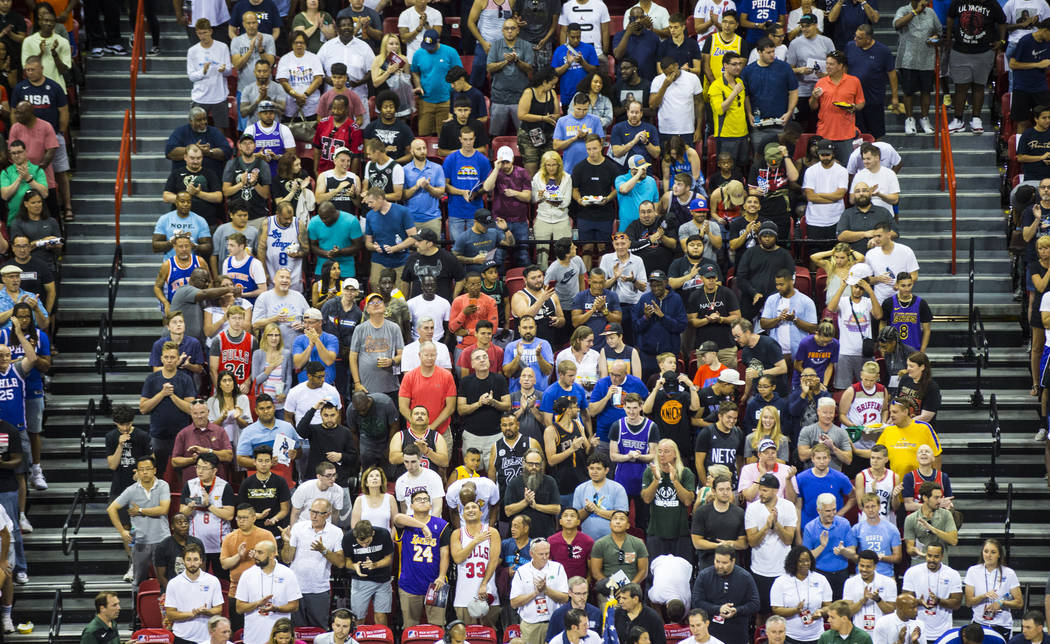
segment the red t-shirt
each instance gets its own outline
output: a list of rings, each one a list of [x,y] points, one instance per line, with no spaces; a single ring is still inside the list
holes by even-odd
[[[317,174],[333,168],[332,153],[340,147],[348,147],[353,155],[361,155],[363,148],[363,132],[351,118],[347,118],[341,126],[336,127],[333,117],[326,117],[318,122],[314,137],[313,145],[320,150]]]
[[[490,343],[490,345],[486,351],[490,360],[490,372],[497,373],[502,373],[503,360],[504,352],[502,348]],[[477,345],[466,350],[462,351],[457,361],[457,367],[468,369],[470,374],[474,374],[472,367],[471,355],[477,347]]]
[[[428,378],[422,375],[421,366],[405,375],[399,390],[399,397],[407,397],[410,401],[410,407],[417,405],[422,405],[426,407],[432,420],[436,418],[444,410],[446,397],[456,397],[457,391],[454,379],[451,373],[441,367],[436,367],[433,375]],[[443,435],[448,429],[450,419],[446,419],[442,425],[434,428]]]
[[[854,105],[865,100],[863,91],[859,78],[845,73],[837,85],[832,81],[830,76],[825,76],[817,81],[815,88],[820,88],[824,91],[819,100],[819,108],[817,134],[826,139],[839,141],[854,138],[856,132],[855,113],[834,105],[837,101]]]
[[[571,545],[567,544],[560,530],[547,538],[550,545],[550,559],[561,564],[564,568],[567,579],[576,576],[587,578],[588,574],[588,563],[595,539],[581,532],[577,532]]]

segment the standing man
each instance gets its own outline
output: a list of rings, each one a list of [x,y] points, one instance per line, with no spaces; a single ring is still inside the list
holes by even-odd
[[[427,143],[423,139],[415,138],[409,147],[411,158],[403,167],[404,181],[403,195],[406,206],[419,232],[429,229],[437,239],[441,236],[441,222],[440,199],[445,193],[445,176],[443,167],[427,158]],[[417,237],[416,253],[424,254],[419,245],[420,238]],[[438,246],[434,246],[434,251],[438,250]]]
[[[859,130],[872,136],[876,139],[880,139],[886,134],[885,117],[886,110],[885,101],[886,87],[888,82],[891,98],[891,111],[896,112],[899,104],[898,79],[897,72],[894,66],[894,57],[886,45],[874,39],[872,25],[865,23],[856,28],[854,39],[846,44],[845,50],[847,66],[852,74],[858,78],[865,89],[865,107],[856,112],[856,122]],[[965,89],[962,89],[962,107],[956,107],[957,113],[961,115],[965,105]],[[978,72],[974,71],[973,78],[979,78]],[[957,98],[960,86],[957,81]],[[975,106],[977,88],[975,84]],[[981,89],[983,101],[983,84]]]
[[[672,57],[665,57],[660,63],[661,73],[652,80],[649,99],[649,107],[657,112],[661,140],[666,140],[675,135],[680,136],[685,144],[690,147],[701,138],[704,109],[703,100],[703,90],[699,77],[691,71],[681,68],[678,62]]]
[[[1007,22],[1006,17],[998,2],[982,1],[972,3],[953,1],[949,7],[946,18],[946,38],[945,49],[951,52],[949,59],[949,73],[955,85],[954,106],[954,118],[948,127],[950,132],[964,131],[963,117],[968,94],[972,88],[972,108],[971,131],[975,134],[983,133],[983,124],[980,116],[983,111],[985,88],[998,48],[1005,42]]]
[[[326,623],[331,601],[331,567],[333,562],[342,563],[344,556],[342,551],[343,531],[328,520],[334,507],[327,499],[317,498],[310,504],[309,521],[300,521],[281,530],[282,541],[281,558],[288,563],[291,570],[296,576],[302,595],[296,611],[292,615],[293,624],[300,627]]]
[[[568,581],[562,565],[550,559],[550,544],[544,539],[536,538],[530,544],[531,561],[519,567],[512,578],[510,592],[511,607],[517,610],[520,620],[522,638],[526,644],[543,644],[549,624],[550,616],[560,605],[568,600]]]
[[[392,605],[392,594],[391,575],[394,547],[389,530],[383,527],[374,527],[369,520],[362,519],[342,537],[342,566],[351,572],[351,607],[354,615],[367,613],[371,603],[374,607],[375,620],[379,624],[388,624]]]
[[[900,192],[899,182],[896,174],[892,168],[881,166],[882,150],[876,145],[869,143],[863,143],[860,148],[863,167],[853,177],[854,185],[863,182],[872,187],[872,203],[876,205],[891,211],[899,204]]]
[[[464,125],[459,134],[460,148],[448,156],[443,163],[443,169],[446,180],[445,190],[449,197],[448,205],[449,213],[448,227],[451,238],[454,242],[470,228],[478,210],[484,207],[481,196],[483,180],[492,172],[491,162],[482,153],[475,148],[476,135],[472,127]]]
[[[942,563],[945,550],[943,545],[927,545],[923,561],[917,562],[904,573],[901,589],[912,593],[923,606],[916,619],[922,624],[926,636],[932,640],[936,640],[953,627],[953,611],[961,607],[964,595],[961,577],[957,571]]]
[[[183,557],[185,565],[185,571],[169,581],[165,591],[165,618],[173,622],[172,629],[177,644],[211,641],[208,632],[208,619],[222,613],[224,602],[218,578],[202,570],[205,555],[197,544],[190,544],[185,548]]]
[[[241,577],[236,594],[236,611],[244,616],[245,623],[243,641],[247,644],[264,644],[269,641],[272,627],[279,619],[288,617],[297,610],[302,596],[296,576],[289,568],[278,562],[276,544],[265,541],[256,546],[254,556],[255,566],[249,568]]]
[[[170,490],[166,481],[156,478],[157,466],[153,456],[147,455],[137,459],[135,466],[136,481],[120,493],[107,508],[107,514],[125,545],[131,552],[131,565],[134,571],[134,582],[135,588],[148,577],[157,546],[170,535],[167,518],[170,501]],[[125,508],[130,519],[131,531],[124,528],[118,511]]]
[[[904,591],[897,595],[895,603],[895,610],[883,616],[877,620],[872,636],[872,641],[876,644],[890,644],[901,641],[901,633],[904,633],[904,641],[918,642],[931,640],[925,632],[924,625],[917,619],[918,609],[917,597],[909,591]]]
[[[81,644],[119,644],[120,640],[119,630],[116,623],[120,612],[120,600],[116,593],[104,591],[95,596],[94,603],[96,614],[89,624],[83,629],[80,640]]]
[[[958,545],[958,531],[952,513],[940,505],[943,494],[941,487],[937,483],[928,481],[921,484],[919,491],[921,506],[919,510],[911,514],[905,519],[903,537],[907,554],[912,557],[921,556],[930,546],[940,545],[945,559],[947,559],[947,547]]]
[[[515,132],[519,129],[518,100],[527,86],[533,69],[534,49],[529,42],[519,36],[520,28],[518,19],[510,18],[502,23],[502,37],[492,41],[487,52],[486,69],[491,78],[491,99],[489,132],[493,136],[499,136],[505,133],[508,122],[512,123]]]
[[[835,146],[829,141],[822,141],[817,145],[819,163],[811,166],[805,171],[802,188],[807,202],[805,214],[807,230],[806,234],[807,238],[818,242],[813,250],[823,250],[828,249],[835,244],[837,226],[844,209],[843,198],[848,192],[849,178],[845,168],[835,160]]]
[[[836,49],[831,39],[821,34],[816,15],[812,14],[803,14],[799,20],[800,36],[796,36],[789,44],[785,62],[791,66],[798,80],[799,112],[798,120],[803,126],[804,130],[810,132],[815,130],[817,119],[816,109],[809,106],[809,99],[812,95],[815,83],[826,74],[825,67],[826,56]]]
[[[871,267],[873,274],[871,280],[875,296],[879,302],[885,301],[896,293],[897,289],[896,283],[898,275],[903,272],[910,273],[914,281],[918,280],[919,267],[916,257],[912,249],[893,240],[895,235],[889,222],[881,222],[874,225],[875,232],[870,248],[865,255],[865,262]]]
[[[877,233],[876,226],[883,223],[889,226],[892,235],[896,226],[891,211],[885,208],[874,204],[873,200],[872,187],[867,182],[855,180],[852,185],[852,198],[853,206],[845,210],[840,217],[836,229],[836,237],[838,241],[849,244],[854,252],[862,254],[866,253],[874,238]]]
[[[760,603],[757,584],[745,568],[736,565],[736,548],[728,543],[721,543],[714,549],[712,565],[699,572],[692,588],[692,605],[694,609],[689,616],[690,631],[694,629],[694,618],[702,615],[705,625],[713,637],[722,642],[742,642],[748,640],[748,623],[752,615],[759,613]],[[713,621],[706,619],[708,614],[715,616]]]
[[[862,550],[857,557],[857,574],[847,579],[843,588],[843,600],[847,602],[853,617],[853,625],[870,635],[874,630],[877,620],[885,614],[893,611],[897,593],[897,586],[893,577],[876,573],[876,564],[880,556],[869,550]]]
[[[734,502],[733,486],[732,479],[723,475],[714,477],[712,486],[713,500],[704,504],[693,512],[691,528],[691,539],[698,556],[700,567],[705,568],[712,565],[721,546],[728,545],[733,551],[734,561],[738,550],[742,551],[748,548],[744,518],[744,509]]]
[[[179,359],[179,347],[173,342],[168,342],[162,347],[161,356],[162,368],[147,375],[141,391],[138,409],[140,414],[150,414],[150,434],[153,453],[166,470],[174,445],[175,439],[180,429],[190,422],[190,405],[196,394],[196,388],[191,377],[183,370],[178,369]]]
[[[193,107],[201,107],[210,115],[215,127],[224,130],[228,127],[228,110],[226,98],[228,92],[226,80],[233,70],[229,47],[225,43],[215,41],[212,34],[212,26],[206,18],[199,18],[195,24],[198,42],[189,48],[186,57],[186,65],[187,75],[192,83],[191,99]]]
[[[270,530],[256,525],[257,514],[253,506],[248,503],[240,502],[236,509],[236,521],[237,529],[224,537],[220,554],[220,562],[224,570],[228,571],[230,582],[229,592],[232,615],[239,628],[243,627],[243,619],[236,611],[236,591],[239,580],[243,573],[254,565],[254,554],[256,546],[264,541],[276,543],[274,535]],[[241,487],[243,499],[246,484]]]
[[[216,575],[227,579],[228,575],[222,568],[220,555],[222,539],[230,532],[230,523],[235,517],[236,496],[231,485],[216,475],[219,465],[218,457],[212,453],[203,453],[198,456],[195,467],[197,476],[187,481],[182,487],[180,512],[190,517],[190,534],[201,539],[208,564]]]
[[[778,496],[780,481],[773,473],[767,472],[759,479],[758,503],[750,503],[745,512],[745,526],[748,543],[752,549],[751,571],[754,576],[761,604],[761,613],[769,614],[770,592],[774,579],[785,574],[784,561],[793,544],[798,524],[798,514],[792,502]]]
[[[424,598],[432,584],[435,591],[446,585],[449,562],[449,542],[451,530],[447,522],[431,513],[431,496],[425,488],[413,491],[409,500],[410,514],[399,514],[394,518],[395,540],[400,550],[400,574],[398,582],[399,602],[402,611],[403,627],[407,629],[422,622],[425,616],[427,623],[444,623],[444,607],[424,606]]]
[[[818,79],[808,102],[810,109],[818,112],[816,133],[823,138],[832,142],[835,147],[835,158],[845,166],[852,151],[852,144],[856,131],[855,112],[865,107],[865,95],[858,77],[846,73],[846,57],[839,49],[828,54],[825,60],[827,75]],[[842,4],[843,0],[838,0],[836,8]]]
[[[770,38],[761,38],[756,45],[757,58],[754,62],[747,65],[740,74],[744,82],[751,109],[747,113],[749,117],[748,121],[752,128],[751,140],[753,149],[758,153],[769,143],[776,141],[783,125],[792,119],[798,102],[799,94],[799,83],[790,65],[776,57],[777,47]]]
[[[904,131],[906,135],[916,133],[916,124],[912,110],[914,93],[920,93],[920,116],[919,125],[927,135],[935,131],[928,117],[930,104],[935,82],[933,78],[935,60],[940,54],[937,43],[942,32],[941,22],[933,8],[928,6],[926,0],[916,0],[898,8],[894,16],[893,26],[899,37],[896,58],[896,63],[902,83],[905,122]]]
[[[358,325],[352,337],[348,360],[355,391],[385,393],[393,400],[398,396],[399,383],[393,371],[395,364],[400,364],[404,341],[400,328],[393,322],[385,319],[386,306],[381,295],[374,293],[365,298],[365,309],[368,316],[367,321]]]
[[[754,122],[751,107],[744,82],[740,77],[746,58],[740,54],[731,52],[722,57],[723,67],[718,77],[707,86],[706,96],[713,114],[713,131],[718,153],[729,153],[738,168],[748,167],[750,160],[748,125]]]
[[[420,97],[419,106],[419,120],[416,133],[421,136],[436,136],[439,132],[440,124],[445,121],[449,113],[449,105],[451,88],[444,78],[452,67],[462,67],[462,62],[458,53],[452,47],[440,43],[440,35],[435,29],[428,29],[424,32],[421,46],[414,54],[411,61],[411,72],[416,94]]]

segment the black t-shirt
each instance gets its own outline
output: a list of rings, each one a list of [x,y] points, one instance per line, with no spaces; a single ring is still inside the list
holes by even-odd
[[[683,256],[675,259],[671,264],[667,272],[669,278],[678,278],[685,277],[692,270],[693,264],[688,257]],[[703,285],[703,281],[698,271],[694,277],[687,280],[676,290],[682,298],[684,304],[688,307],[690,295]],[[700,265],[701,267],[708,262],[701,259]]]
[[[712,385],[702,388],[698,395],[704,420],[709,423],[716,423],[718,409],[721,402],[734,402],[734,393],[730,393],[721,397],[713,391]]]
[[[20,289],[33,294],[39,299],[43,299],[45,295],[45,285],[54,283],[54,276],[51,268],[48,263],[36,256],[30,256],[29,261],[24,264],[19,263],[13,258],[3,263],[3,266],[12,265],[17,266],[22,269]]]
[[[690,420],[692,413],[689,409],[690,405],[691,391],[683,386],[680,382],[676,382],[675,389],[669,393],[665,387],[656,391],[652,412],[649,416],[657,424],[661,438],[669,438],[675,441],[681,452],[687,455],[693,432]]]
[[[492,298],[495,302],[498,314],[499,327],[507,329],[506,308],[503,304],[505,298],[509,296],[507,287],[502,280],[497,280],[490,289],[487,285],[483,279],[481,288],[481,292]]]
[[[476,375],[472,374],[460,380],[458,395],[464,397],[468,404],[476,403],[484,393],[491,392],[494,399],[499,400],[502,396],[509,395],[508,385],[505,377],[496,373],[491,372],[484,380],[480,380]],[[461,426],[462,430],[478,436],[492,436],[500,433],[500,419],[503,413],[491,405],[483,405],[471,414],[461,416]]]
[[[414,137],[411,129],[400,119],[395,119],[393,124],[383,124],[380,118],[370,122],[365,128],[363,133],[364,139],[374,138],[379,140],[387,146],[395,146],[395,151],[387,151],[388,155],[396,160],[404,156]]]
[[[740,310],[740,305],[737,297],[733,291],[723,286],[718,286],[714,294],[710,296],[702,287],[694,290],[689,299],[687,313],[695,313],[702,318],[716,312],[725,319],[733,311]],[[695,329],[696,346],[708,340],[715,342],[720,349],[734,346],[734,342],[729,325],[719,323],[706,325]]]
[[[999,38],[997,26],[1008,22],[999,3],[992,0],[953,0],[946,15],[953,20],[952,49],[964,53],[971,54],[987,52]]]
[[[694,60],[701,60],[701,52],[697,41],[686,34],[681,45],[676,45],[670,37],[662,40],[657,50],[657,60],[662,60],[668,56],[676,60],[681,67],[691,66]]]
[[[363,576],[358,575],[349,562],[361,563],[367,560],[376,562],[394,553],[394,546],[389,530],[374,525],[374,534],[369,544],[365,546],[359,544],[352,531],[347,531],[343,538],[342,545],[343,552],[348,558],[347,570],[352,579],[364,580],[375,582],[385,582],[391,579],[391,566],[380,568],[374,568]]]
[[[897,390],[893,392],[894,396],[907,396],[916,400],[920,408],[914,412],[916,414],[920,411],[929,411],[935,414],[939,411],[942,401],[940,389],[936,381],[931,379],[927,385],[924,396],[919,396],[918,387],[917,383],[908,375],[904,375],[900,380]]]
[[[475,132],[475,138],[474,147],[479,149],[488,145],[489,139],[487,131],[487,127],[482,124],[475,118],[469,118],[465,125],[459,124],[458,120],[454,118],[443,124],[440,131],[439,137],[438,148],[446,150],[458,150],[461,146],[459,139],[460,130],[464,127],[469,126]]]
[[[730,181],[735,180],[739,181],[746,186],[746,179],[740,171],[734,167],[731,171],[731,176],[728,178],[723,177],[720,171],[714,173],[709,177],[708,177],[706,186],[709,196],[715,190]]]
[[[420,279],[425,276],[433,276],[436,280],[436,294],[452,303],[455,282],[465,279],[465,270],[462,263],[457,260],[450,252],[444,249],[438,249],[435,254],[428,256],[417,253],[410,254],[402,271],[402,280],[411,284],[411,293],[405,296],[410,298],[422,293]]]
[[[573,188],[579,191],[581,198],[589,196],[605,197],[614,191],[615,179],[622,173],[618,165],[606,158],[598,165],[591,164],[586,158],[575,165],[571,175]],[[577,218],[598,221],[613,221],[617,215],[617,205],[615,194],[613,199],[602,205],[580,206],[574,203],[574,210]]]
[[[180,430],[191,423],[190,416],[178,408],[170,397],[165,397],[150,413],[150,436],[166,440],[174,440]],[[151,398],[161,391],[164,384],[170,382],[174,388],[174,395],[185,398],[195,395],[196,389],[191,378],[185,371],[180,368],[171,379],[164,378],[163,371],[153,372],[147,375],[140,394],[144,398]]]
[[[735,540],[746,534],[744,522],[745,513],[743,508],[731,502],[726,512],[717,512],[712,501],[703,505],[693,515],[691,527],[691,534],[698,535],[710,541],[726,540],[730,541]],[[714,555],[714,550],[704,550],[700,558],[702,567],[713,565]]]
[[[17,455],[27,458],[23,453],[21,440],[18,430],[11,424],[6,421],[0,420],[0,461],[10,461]],[[15,469],[0,469],[0,492],[14,492],[18,490],[18,486]]]
[[[532,507],[526,506],[520,513],[530,518],[531,522],[530,534],[541,536],[550,536],[557,530],[556,516],[542,512]],[[557,483],[551,475],[544,475],[538,490],[534,490],[536,505],[560,504],[560,498]],[[524,497],[524,476],[520,475],[513,478],[508,482],[505,497],[503,501],[504,507],[520,502]]]
[[[520,16],[524,21],[520,34],[522,38],[534,44],[538,43],[549,31],[552,16],[561,14],[561,3],[556,0],[513,0],[513,13]]]
[[[12,9],[5,14],[0,14],[0,30],[10,25],[12,33],[26,35],[27,31],[27,26],[23,15]],[[21,43],[16,41],[9,35],[0,40],[4,44],[12,64],[17,68],[21,67],[20,61]],[[4,83],[6,87],[6,77]]]
[[[760,335],[758,343],[753,347],[743,347],[741,357],[744,369],[759,366],[763,369],[769,369],[775,366],[777,362],[784,359],[784,355],[780,346],[776,341],[765,335]],[[781,396],[787,396],[787,385],[785,376],[775,376],[778,382],[777,391]]]
[[[1050,129],[1041,133],[1034,127],[1030,127],[1022,133],[1017,145],[1017,155],[1024,155],[1041,156],[1050,150]],[[1025,181],[1031,180],[1038,181],[1044,178],[1050,177],[1050,165],[1040,161],[1021,163]]]
[[[626,102],[632,99],[640,101],[644,108],[648,108],[651,86],[651,82],[647,82],[644,78],[639,77],[639,82],[633,85],[622,79],[616,82],[612,88],[611,99],[614,108],[626,108]]]
[[[165,568],[165,576],[169,581],[186,570],[183,561],[183,554],[185,546],[179,544],[173,537],[169,536],[162,541],[154,550],[153,561],[155,568]],[[187,535],[186,540],[186,545],[195,544],[204,552],[204,546],[201,540],[195,537]]]
[[[639,218],[629,224],[625,232],[631,240],[631,252],[639,256],[643,261],[646,271],[650,273],[656,270],[667,272],[673,257],[673,251],[661,243],[654,243],[649,239],[658,230],[662,230],[664,234],[674,238],[676,227],[670,229],[666,219],[661,218],[648,225],[643,224]]]
[[[252,505],[258,515],[269,509],[269,514],[265,517],[257,518],[255,525],[274,532],[275,526],[268,526],[264,524],[265,520],[277,515],[280,511],[281,502],[290,502],[290,491],[287,481],[281,476],[272,473],[264,484],[256,474],[245,478],[240,488],[237,500],[237,504],[246,503]],[[286,517],[275,527],[282,527],[288,524],[288,517]]]
[[[299,174],[293,177],[285,179],[278,177],[274,177],[271,183],[271,196],[275,203],[280,199],[285,198],[294,188],[299,193],[288,201],[294,206],[297,206],[298,202],[302,195],[302,190],[309,190],[309,187],[304,189],[299,187],[298,180],[309,176],[305,170],[300,170]]]
[[[191,185],[199,187],[206,192],[218,192],[221,188],[221,183],[218,176],[211,169],[203,168],[197,172],[191,172],[185,166],[171,170],[163,190],[177,194]],[[221,203],[215,204],[195,196],[191,200],[191,210],[205,219],[211,224],[216,224],[220,221],[219,210]]]
[[[132,430],[130,437],[124,444],[117,469],[112,471],[112,479],[109,498],[114,499],[134,482],[134,475],[137,459],[152,454],[151,442],[148,433],[137,428]],[[115,428],[106,434],[105,439],[106,456],[111,455],[116,451],[119,439],[119,430]]]
[[[734,488],[736,484],[738,459],[743,459],[744,439],[744,433],[737,427],[733,427],[727,434],[721,431],[715,426],[703,428],[697,435],[695,445],[695,451],[707,453],[704,462],[705,469],[715,464],[720,464],[728,467],[733,476]]]
[[[763,219],[786,216],[789,204],[788,200],[789,180],[783,162],[772,168],[764,161],[753,164],[748,181],[749,186],[754,186],[761,190],[761,207],[760,214]],[[780,234],[786,236],[786,231],[781,230]]]
[[[730,240],[738,238],[746,227],[751,223],[743,216],[735,218],[729,222],[728,231],[728,237]],[[734,262],[738,263],[740,259],[746,251],[748,249],[754,246],[758,243],[757,236],[752,233],[748,233],[742,246],[734,252]]]

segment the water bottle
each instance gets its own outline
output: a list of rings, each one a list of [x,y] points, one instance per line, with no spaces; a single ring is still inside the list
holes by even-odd
[[[136,541],[136,534],[134,526],[131,526],[129,532],[131,537],[129,545],[130,548],[134,548]]]
[[[396,234],[395,237],[394,241],[394,245],[399,245],[402,241],[402,239],[399,234]]]
[[[753,109],[753,120],[756,127],[761,127],[761,110],[757,107]]]
[[[186,20],[187,25],[193,25],[192,10],[192,0],[183,0],[182,7],[182,11],[184,16]]]

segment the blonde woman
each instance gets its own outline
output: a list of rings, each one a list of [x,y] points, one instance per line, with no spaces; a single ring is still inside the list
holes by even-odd
[[[533,233],[536,240],[552,240],[562,238],[572,238],[572,226],[568,213],[572,191],[571,175],[564,171],[562,157],[556,152],[551,150],[544,153],[540,160],[540,169],[535,174],[532,181],[532,189],[533,201],[538,204]],[[538,265],[546,267],[549,248],[541,244],[538,249],[537,256]]]
[[[790,447],[787,440],[782,434],[780,413],[778,409],[770,404],[761,409],[755,430],[748,434],[745,439],[744,455],[746,464],[758,462],[759,444],[765,439],[773,440],[777,447],[777,460],[781,463],[786,463],[789,456]]]
[[[825,306],[829,303],[841,284],[847,277],[850,269],[855,263],[864,261],[864,255],[852,249],[850,245],[845,243],[838,243],[829,251],[822,251],[811,255],[811,267],[814,272],[822,267],[827,275]]]
[[[399,118],[408,118],[416,110],[415,99],[409,67],[410,62],[401,47],[401,42],[398,34],[385,34],[381,41],[379,54],[373,59],[371,70],[371,77],[377,97],[380,91],[386,89],[395,93],[399,100],[399,108],[395,115]]]
[[[350,523],[350,530],[361,520],[367,520],[375,527],[385,528],[389,531],[393,531],[393,520],[398,512],[396,502],[393,496],[387,492],[387,478],[382,468],[377,466],[367,468],[361,478],[361,493],[354,502]]]
[[[1050,235],[1041,235],[1036,242],[1037,262],[1030,263],[1028,269],[1030,277],[1029,290],[1029,302],[1031,335],[1031,372],[1033,380],[1031,396],[1039,396],[1039,389],[1040,361],[1046,337],[1046,330],[1043,324],[1040,306],[1043,295],[1050,286]]]
[[[641,500],[651,505],[646,544],[649,550],[651,560],[663,554],[672,554],[685,558],[692,555],[694,549],[691,541],[688,515],[696,496],[696,476],[685,466],[675,441],[664,438],[657,443],[656,458],[644,472],[642,478]],[[657,498],[661,498],[661,503],[652,503]]]
[[[285,348],[280,328],[275,322],[266,326],[260,339],[259,348],[252,355],[252,376],[257,388],[257,393],[265,393],[271,396],[278,411],[282,410],[287,393],[295,383],[291,350]]]

